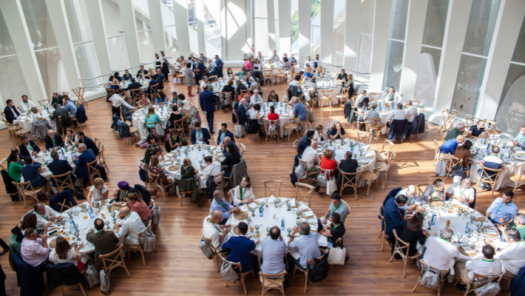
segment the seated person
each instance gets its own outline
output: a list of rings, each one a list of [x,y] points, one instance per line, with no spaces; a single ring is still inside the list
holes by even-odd
[[[45,144],[46,150],[49,150],[53,148],[60,147],[64,147],[64,142],[62,136],[58,134],[57,135],[53,129],[49,129],[48,132],[47,136],[45,138]]]
[[[76,135],[72,129],[67,129],[66,131],[66,135],[64,139],[63,139],[66,146],[71,146],[76,147],[76,143],[74,143],[78,141],[78,139]]]
[[[152,174],[158,176],[159,181],[164,187],[164,185],[168,185],[173,182],[165,173],[163,169],[160,167],[159,162],[159,158],[156,154],[151,157],[151,162],[149,166],[149,170],[150,174]]]
[[[168,104],[168,100],[166,95],[165,95],[163,91],[159,90],[156,94],[155,105],[162,104],[166,105]]]
[[[228,143],[230,144],[226,145],[226,149],[228,153],[226,157],[221,163],[222,168],[224,172],[224,176],[228,177],[232,174],[233,166],[241,162],[241,158],[239,153],[236,149],[233,143]]]
[[[297,147],[297,151],[299,156],[303,154],[304,150],[309,146],[310,146],[315,133],[314,131],[309,130],[308,132],[307,130],[305,137],[302,137],[299,141]]]
[[[423,193],[420,198],[421,200],[422,205],[424,205],[428,204],[433,200],[445,201],[444,188],[444,181],[441,179],[435,179],[433,183],[433,184],[427,186],[427,187]]]
[[[415,212],[412,218],[406,220],[404,227],[402,231],[402,235],[399,238],[405,242],[410,244],[409,247],[409,256],[413,256],[418,253],[417,248],[418,241],[420,245],[425,245],[426,239],[427,241],[427,236],[428,232],[422,229],[423,224],[424,220],[424,216],[419,212]],[[398,254],[395,255],[396,259],[402,259]]]
[[[92,150],[94,155],[97,156],[98,156],[99,151],[98,147],[93,140],[86,136],[85,135],[83,131],[77,131],[76,133],[77,137],[77,141],[74,143],[78,145],[81,143],[85,144],[86,148],[86,149],[90,149]]]
[[[101,204],[104,204],[106,199],[108,199],[109,193],[109,188],[106,184],[105,186],[103,179],[99,178],[95,178],[93,181],[93,184],[88,191],[87,199],[90,204],[92,207],[94,203],[98,201],[102,201]]]
[[[377,126],[382,126],[380,114],[375,110],[377,108],[377,104],[376,102],[372,102],[370,106],[370,110],[365,113],[365,119],[369,119],[369,122],[372,126],[379,125]],[[378,119],[377,124],[374,120],[370,120],[371,119],[369,118]]]
[[[132,212],[128,206],[123,206],[119,211],[118,216],[123,222],[115,224],[113,228],[119,238],[124,238],[123,244],[128,246],[139,245],[139,238],[138,234],[144,231],[145,227],[140,217],[136,212]]]
[[[521,147],[523,149],[525,149],[525,124],[523,127],[522,125],[520,132],[512,141],[513,145]]]
[[[233,236],[221,246],[223,250],[229,252],[227,260],[231,262],[240,263],[242,273],[246,273],[253,269],[254,262],[256,258],[251,252],[256,248],[255,242],[250,239],[246,236],[248,229],[248,225],[244,222],[240,222],[237,227],[239,232],[239,236]]]
[[[341,161],[338,166],[341,171],[345,173],[356,173],[359,166],[358,162],[357,160],[352,158],[353,154],[350,150],[345,152],[344,160]],[[341,184],[342,180],[342,174],[340,174],[337,181],[337,184]],[[352,181],[357,177],[355,176],[351,176],[348,178]],[[349,180],[344,180],[347,181]]]
[[[62,106],[63,102],[62,100],[62,96],[60,94],[59,96],[57,92],[54,92],[51,99],[50,104],[50,105],[54,105],[55,103],[61,106]]]
[[[475,192],[471,185],[471,181],[469,177],[463,177],[460,183],[454,183],[447,189],[446,194],[446,200],[452,198],[456,200],[461,204],[467,207],[469,206],[469,203],[473,203],[475,198]]]
[[[208,144],[209,146],[209,141],[211,137],[210,133],[209,133],[208,129],[201,127],[201,124],[197,121],[194,126],[195,126],[194,130],[191,131],[191,135],[190,139],[192,144]]]
[[[58,236],[56,240],[56,245],[55,249],[53,249],[49,255],[49,261],[54,264],[71,263],[75,265],[79,270],[83,270],[84,264],[81,260],[81,255],[79,251],[77,243],[73,243],[70,245],[68,241],[62,236]]]
[[[102,261],[98,256],[108,254],[118,249],[119,245],[119,239],[113,231],[105,231],[104,227],[105,225],[103,220],[97,217],[94,222],[95,232],[91,230],[86,235],[86,240],[94,245],[95,250],[94,257],[94,262],[97,269],[103,269],[104,267]]]
[[[22,142],[23,143],[19,146],[20,150],[20,153],[21,157],[32,156],[37,154],[40,152],[40,148],[35,144],[33,140],[29,140],[26,135],[22,135],[20,138]]]
[[[452,140],[450,139],[455,139],[460,135],[465,135],[465,127],[464,123],[460,122],[456,127],[450,130],[447,134],[445,138],[445,141]]]
[[[126,89],[127,90],[134,90],[141,89],[142,87],[142,85],[138,82],[137,82],[135,78],[131,78],[131,82]]]
[[[400,103],[398,103],[396,107],[397,107],[397,109],[392,111],[388,117],[387,120],[388,121],[387,126],[389,127],[393,120],[403,120],[407,119],[406,116],[405,112],[401,109],[403,109],[403,105]]]
[[[130,207],[131,212],[133,213],[134,212],[138,214],[144,226],[148,226],[150,213],[150,210],[147,204],[141,199],[137,193],[128,193],[126,196],[126,206]]]
[[[317,140],[319,144],[322,144],[329,139],[328,135],[324,132],[323,128],[324,129],[322,125],[319,125],[315,127],[315,132],[313,138],[313,140]]]
[[[248,204],[254,201],[255,199],[251,185],[249,176],[245,175],[241,180],[241,184],[232,189],[233,191],[232,195],[233,197],[233,204],[237,206],[243,205],[244,204]]]
[[[263,102],[263,100],[257,89],[256,88],[253,92],[253,94],[250,99],[250,105],[262,104]]]
[[[39,233],[45,229],[49,222],[52,222],[56,220],[61,221],[65,218],[59,215],[61,214],[57,212],[50,207],[41,202],[37,202],[34,206],[33,212],[36,216],[37,222],[36,229]]]
[[[509,229],[514,229],[519,231],[520,237],[524,237],[525,239],[525,214],[516,214],[511,222],[503,222],[500,224],[496,224],[497,227],[500,231],[504,239],[504,241],[509,242],[506,232]]]
[[[495,257],[502,261],[503,266],[506,270],[505,277],[513,280],[521,268],[525,266],[525,241],[521,237],[519,231],[515,229],[506,229],[506,234],[508,245],[503,249],[499,251]]]
[[[170,128],[174,128],[174,122],[182,119],[188,117],[188,113],[187,112],[184,108],[180,108],[176,105],[172,105],[171,109],[172,109],[173,112],[170,115],[169,120],[168,118],[169,126]]]
[[[203,236],[212,246],[217,251],[221,250],[221,246],[224,242],[226,237],[231,230],[231,225],[227,225],[225,226],[221,224],[223,220],[222,212],[219,210],[211,211],[211,215],[208,216],[204,219],[202,232]]]
[[[403,195],[396,196],[398,197],[388,199],[385,204],[383,212],[383,215],[386,221],[386,227],[385,232],[390,238],[394,238],[393,230],[396,229],[398,236],[402,235],[403,228],[405,223],[404,218],[404,213],[403,206],[407,203],[408,199],[407,197]]]
[[[39,188],[47,184],[47,179],[41,176],[39,170],[41,168],[42,164],[38,162],[33,162],[31,157],[28,156],[24,158],[25,164],[20,170],[21,175],[24,179],[24,182],[29,182],[34,189]]]
[[[422,204],[422,202],[417,193],[417,189],[415,185],[409,185],[408,187],[399,191],[396,196],[403,195],[407,197],[408,199],[407,203],[401,208],[405,211],[414,211],[417,206]]]
[[[212,177],[217,175],[221,173],[222,170],[220,165],[216,163],[213,162],[213,160],[212,156],[207,156],[203,158],[206,166],[200,175],[206,179],[207,185],[209,182],[209,177]],[[216,176],[218,177],[214,177],[214,182],[217,184],[221,182],[222,180],[221,176]]]
[[[274,90],[271,90],[269,96],[268,94],[268,98],[267,102],[279,102],[279,97]]]
[[[157,123],[161,123],[161,121],[160,117],[156,114],[155,108],[152,104],[148,109],[148,111],[144,118],[144,123],[149,130],[154,130],[155,126]]]
[[[217,141],[217,145],[225,144],[224,143],[224,141],[225,137],[229,137],[234,143],[234,137],[233,133],[227,130],[227,123],[221,123],[221,127],[218,134]]]
[[[280,229],[276,225],[270,229],[270,239],[263,239],[261,242],[261,249],[263,262],[261,266],[261,272],[267,274],[277,274],[281,273],[286,270],[286,265],[284,262],[284,258],[286,253],[287,247],[285,242],[282,238]]]
[[[338,213],[343,224],[345,223],[346,218],[350,211],[347,206],[344,202],[342,202],[340,194],[338,192],[334,192],[331,196],[331,201],[330,205],[324,215],[320,218],[318,220],[319,229],[323,229],[323,225],[328,225],[332,220],[332,216],[334,213]]]
[[[124,121],[131,121],[132,119],[132,115],[134,111],[134,109],[128,108],[126,105],[122,104],[122,114]],[[133,105],[132,101],[132,97],[128,96],[126,99],[126,102],[130,105],[132,106]]]
[[[292,263],[296,266],[302,270],[306,270],[306,268],[309,268],[308,264],[308,260],[317,258],[321,256],[318,244],[317,233],[310,231],[310,226],[307,222],[303,222],[298,226],[293,226],[290,238],[288,242],[288,250],[297,250],[301,256],[297,259],[289,253],[287,255],[287,260],[290,272],[294,270]],[[301,235],[297,238],[295,238],[295,234],[299,232]]]
[[[142,93],[141,98],[138,102],[138,107],[143,108],[148,108],[151,104],[150,100],[146,97],[146,94]]]
[[[454,269],[455,257],[458,251],[457,247],[451,242],[454,231],[450,226],[441,230],[439,237],[432,236],[427,239],[425,243],[426,249],[422,259],[429,266],[435,268],[439,270],[449,269],[451,274],[454,275]]]
[[[23,95],[22,97],[22,101],[20,105],[20,108],[21,112],[28,112],[33,109],[31,108],[35,108],[37,107],[35,103],[33,101],[29,100],[27,95]]]
[[[12,234],[16,235],[16,239],[20,244],[24,238],[24,234],[25,230],[29,228],[36,229],[37,227],[37,215],[33,213],[27,213],[27,214],[23,216],[21,223],[15,226],[11,231]],[[6,251],[7,250],[5,248],[4,251]],[[9,251],[8,247],[7,251]]]
[[[213,200],[211,204],[211,211],[219,210],[222,214],[222,221],[218,224],[223,225],[224,225],[232,213],[240,211],[240,207],[235,207],[229,204],[224,197],[224,193],[220,190],[218,189],[213,192]]]
[[[346,133],[344,129],[339,121],[336,121],[330,131],[329,138],[330,136],[330,140],[342,139]]]
[[[494,170],[498,170],[502,168],[503,166],[503,162],[502,160],[498,155],[501,149],[497,146],[492,146],[491,150],[492,154],[483,158],[482,162],[481,160],[481,165],[487,168]],[[486,173],[483,173],[483,178],[485,178],[489,177],[493,180],[495,180],[497,172],[487,170]],[[481,188],[485,190],[491,190],[491,184],[483,182],[478,186]],[[478,172],[481,174],[482,173],[482,169],[480,168]]]
[[[48,256],[49,249],[47,242],[47,234],[40,235],[36,233],[35,229],[31,228],[25,229],[24,238],[21,244],[20,249],[20,253],[22,258],[24,262],[36,268],[41,272],[45,272],[45,266],[49,263]]]
[[[310,146],[306,147],[301,157],[302,160],[306,162],[307,168],[306,168],[308,172],[317,172],[318,170],[318,165],[320,161],[319,155],[317,151],[318,145],[318,144],[317,140],[313,140]]]
[[[324,155],[321,159],[320,164],[321,173],[323,173],[324,174],[326,170],[332,170],[331,174],[335,175],[336,178],[338,175],[338,169],[337,171],[338,166],[337,161],[333,159],[333,151],[331,150],[325,150]]]
[[[294,94],[294,96],[298,96],[302,94],[303,94],[303,92],[301,88],[301,82],[300,84],[301,76],[302,75],[295,75],[294,79],[289,85],[291,91],[291,87],[294,86],[297,88],[297,93]]]
[[[145,142],[141,147],[145,144],[146,149],[144,155],[144,162],[147,164],[151,163],[150,162],[151,156],[156,154],[158,150],[159,151],[162,152],[162,149],[159,142],[158,138],[153,134],[149,134],[147,137]]]
[[[90,149],[86,149],[86,145],[82,143],[78,144],[78,149],[80,153],[79,157],[74,157],[73,160],[76,166],[77,166],[76,175],[80,178],[89,178],[88,163],[92,163],[90,162],[96,161],[96,157],[92,150]],[[96,162],[95,162],[95,166],[97,166]]]
[[[489,220],[495,224],[499,224],[508,225],[511,221],[518,213],[519,209],[513,202],[514,192],[511,190],[506,190],[501,198],[495,199],[487,210],[486,216]]]
[[[70,176],[72,184],[74,187],[74,184],[77,180],[76,176],[73,173],[73,169],[66,159],[59,159],[59,155],[57,151],[52,151],[51,153],[51,157],[53,160],[52,162],[48,164],[48,168],[55,176],[58,175],[62,175],[71,172]],[[53,187],[57,187],[56,181],[53,177],[51,180]],[[64,181],[67,179],[65,178],[61,178],[60,181]],[[65,184],[61,185],[64,186]]]
[[[225,157],[228,155],[228,150],[227,152],[226,146],[231,143],[234,147],[236,152],[238,153],[239,151],[238,147],[234,141],[234,138],[226,137],[224,139],[224,143],[220,144],[220,146],[222,150],[222,152]]]
[[[447,141],[441,145],[440,150],[441,154],[450,154],[454,155],[458,145],[463,145],[465,138],[465,137],[461,135],[456,138],[457,139],[452,139]]]
[[[484,276],[497,276],[505,272],[502,263],[499,259],[494,259],[495,249],[491,245],[487,244],[482,247],[483,258],[479,258],[475,260],[469,260],[465,263],[464,261],[457,261],[454,267],[456,272],[459,276],[459,282],[457,286],[461,291],[466,292],[466,285],[471,282],[474,276],[474,273]]]
[[[9,176],[14,182],[19,183],[20,183],[21,177],[21,170],[23,166],[21,163],[20,154],[15,153],[11,153],[9,157],[10,162],[8,164],[8,172]]]
[[[168,153],[180,147],[185,146],[188,144],[184,145],[183,139],[185,140],[183,133],[178,130],[174,128],[170,131],[169,138],[166,142],[165,149],[166,147],[166,152]]]
[[[408,100],[405,104],[407,107],[406,114],[406,118],[408,121],[408,122],[412,123],[417,115],[418,112],[416,107],[412,106],[412,101]]]
[[[299,121],[305,121],[307,120],[308,112],[306,108],[303,103],[300,102],[298,98],[295,97],[290,101],[290,105],[293,106],[293,114],[294,118],[299,118]]]
[[[118,191],[117,189],[113,195],[114,206],[115,205],[117,205],[121,206],[125,204],[125,198],[128,193],[136,193],[135,189],[130,187],[127,181],[121,181],[117,183],[118,189]]]
[[[132,75],[129,72],[129,70],[125,70],[125,72],[122,77],[123,80],[126,81],[130,80],[132,79]]]
[[[320,234],[327,237],[328,238],[328,242],[330,242],[334,245],[336,244],[338,239],[343,237],[344,236],[346,231],[345,227],[346,226],[342,223],[340,214],[336,212],[335,211],[332,215],[332,223],[328,225],[323,229],[319,231]],[[342,241],[341,244],[342,246]]]
[[[472,142],[470,141],[464,141],[464,145],[458,146],[454,154],[454,158],[455,157],[462,160],[462,166],[464,170],[467,170],[472,162],[473,161],[469,159],[471,154],[470,150],[472,146]],[[452,159],[452,162],[455,166],[459,161]]]
[[[488,137],[488,133],[486,132],[484,127],[485,125],[485,121],[483,120],[478,120],[476,125],[471,126],[468,132],[468,137],[474,138],[478,138],[481,137],[486,138]]]
[[[111,84],[109,88],[112,89],[116,90],[120,89],[119,83],[117,79],[114,79]]]

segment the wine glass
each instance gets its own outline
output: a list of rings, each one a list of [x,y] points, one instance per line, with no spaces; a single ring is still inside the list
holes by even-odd
[[[429,225],[428,230],[430,231],[431,230],[432,222],[433,221],[428,221],[428,227]]]
[[[269,238],[270,234],[270,227],[268,227],[266,228],[267,232],[267,235]]]
[[[288,201],[286,204],[287,204],[287,211],[291,211],[291,205]]]
[[[276,199],[274,201],[275,208],[278,208],[279,201]]]
[[[297,217],[297,220],[301,219],[300,218],[300,214],[301,214],[298,210],[296,213]]]
[[[471,238],[474,230],[472,229],[474,228],[469,228],[468,233],[468,237]]]
[[[459,233],[458,234],[458,243],[461,244],[461,241],[463,237],[463,234]]]
[[[259,225],[255,225],[256,231],[258,234],[259,232],[259,228],[260,226]]]
[[[478,223],[476,223],[477,231],[480,232],[481,232],[482,227],[482,223],[480,222]]]
[[[292,229],[291,228],[287,228],[288,236],[289,237],[291,237],[291,233]]]
[[[471,223],[473,223],[475,219],[476,219],[474,215],[471,215],[470,217]]]

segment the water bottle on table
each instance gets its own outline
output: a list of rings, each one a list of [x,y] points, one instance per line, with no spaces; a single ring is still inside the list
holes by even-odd
[[[284,232],[285,230],[285,221],[284,217],[282,217],[281,222],[281,231]]]

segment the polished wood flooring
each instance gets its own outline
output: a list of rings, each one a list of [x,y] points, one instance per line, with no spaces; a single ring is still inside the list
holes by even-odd
[[[389,263],[389,245],[380,253],[381,240],[377,237],[380,229],[378,210],[388,191],[396,187],[433,181],[434,139],[442,140],[442,135],[437,135],[437,127],[427,125],[427,132],[411,142],[396,143],[395,150],[397,155],[391,168],[389,181],[382,173],[378,187],[374,184],[367,198],[365,187],[358,190],[358,200],[354,200],[354,194],[344,195],[344,200],[351,206],[351,212],[346,222],[347,231],[345,242],[351,257],[345,266],[335,266],[325,281],[308,286],[307,295],[410,295],[419,274],[413,262],[408,264],[406,278],[402,277],[402,262],[397,261]],[[171,196],[165,204],[160,198],[158,203],[162,211],[162,220],[159,228],[156,232],[158,253],[146,255],[147,266],[143,266],[142,261],[138,256],[132,256],[131,261],[125,260],[133,278],[128,277],[123,269],[117,269],[111,275],[111,294],[117,295],[243,295],[243,289],[240,283],[225,285],[216,269],[215,261],[206,260],[197,246],[201,237],[202,221],[209,211],[208,201],[202,201],[199,208],[185,199],[181,208],[178,197]],[[143,156],[144,150],[129,145],[110,130],[111,120],[111,106],[103,98],[90,102],[87,108],[88,122],[83,130],[90,138],[99,137],[106,148],[106,159],[110,168],[108,185],[113,193],[118,182],[124,180],[132,184],[141,183],[138,174],[139,161]],[[297,135],[293,135],[289,142],[286,137],[279,142],[273,140],[257,142],[255,135],[235,140],[247,146],[245,157],[256,197],[264,197],[263,180],[283,180],[281,196],[290,197],[295,196],[295,188],[291,185],[289,176],[296,150],[291,146]],[[8,243],[11,228],[15,226],[22,215],[32,207],[35,201],[29,199],[27,209],[19,202],[14,203],[6,193],[4,186],[0,186],[0,206],[2,210],[0,217],[0,236]],[[314,125],[328,126],[339,120],[343,122],[343,108],[322,109],[316,108]],[[0,257],[0,263],[7,276],[6,285],[8,295],[19,294],[15,273],[10,269],[7,254]],[[314,193],[312,197],[312,208],[317,215],[323,215],[331,200],[328,195]],[[304,274],[292,279],[286,291],[286,295],[303,295]],[[0,158],[8,156],[9,149],[16,144],[9,139],[8,132],[4,129],[0,134]],[[232,131],[231,111],[219,111],[215,113],[215,132],[222,122],[227,122]],[[478,195],[477,209],[484,212],[493,200],[489,193],[482,193]],[[250,295],[261,294],[261,285],[258,279],[247,278],[247,288]],[[286,88],[285,84],[263,87],[265,99],[271,89],[275,89],[282,99]],[[186,85],[173,85],[170,80],[165,87],[187,94]],[[514,200],[518,206],[525,206],[524,193],[518,189]],[[65,295],[82,295],[78,286],[65,288]],[[452,285],[447,283],[441,295],[456,295]],[[420,287],[413,294],[435,295],[435,291]],[[509,283],[503,281],[501,295],[507,295]],[[355,139],[355,130],[347,129],[350,137]],[[189,99],[198,107],[198,96]],[[280,295],[279,291],[269,291],[266,295]],[[59,288],[46,294],[59,295]],[[374,145],[379,149],[382,143],[378,140]],[[98,288],[87,292],[98,294]],[[203,126],[209,127],[205,121]],[[36,143],[42,147],[44,143]]]

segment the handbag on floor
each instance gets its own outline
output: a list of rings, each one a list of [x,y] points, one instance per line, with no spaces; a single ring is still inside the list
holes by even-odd
[[[242,125],[235,125],[235,137],[238,138],[242,138],[244,135],[243,129]]]
[[[106,296],[109,292],[110,286],[110,282],[105,272],[105,270],[100,270],[100,290],[102,294],[106,294]]]
[[[233,268],[231,264],[227,262],[223,262],[222,264],[220,274],[221,272],[221,277],[225,280],[229,282],[234,283],[239,279],[239,275]]]
[[[331,196],[331,194],[337,190],[337,185],[336,178],[333,176],[331,176],[331,178],[327,180],[326,190],[326,194],[330,196]]]
[[[446,175],[446,165],[447,165],[446,161],[441,161],[443,160],[439,161],[438,160],[435,171],[436,176],[443,177],[447,176]]]
[[[341,248],[337,247],[332,247],[334,248],[331,248],[328,256],[328,260],[329,264],[336,265],[344,265],[345,261],[346,253],[346,247]]]
[[[92,288],[100,284],[99,273],[93,265],[88,265],[88,267],[87,267],[84,275],[88,283],[90,288]]]

